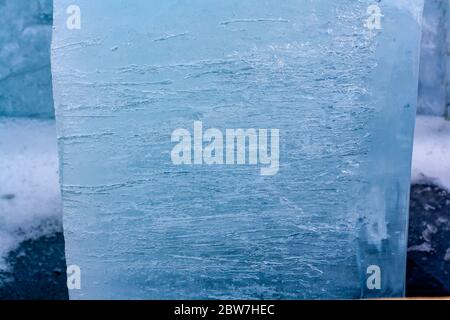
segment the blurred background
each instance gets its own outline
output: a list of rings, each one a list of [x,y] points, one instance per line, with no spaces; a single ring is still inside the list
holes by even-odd
[[[68,297],[66,283],[66,274],[58,168],[57,147],[53,105],[50,59],[53,7],[52,0],[0,0],[0,193],[0,299],[64,299]]]
[[[424,9],[419,91],[413,158],[411,195],[410,200],[410,214],[407,281],[407,296],[446,296],[450,294],[450,192],[450,128],[449,113],[450,91],[450,63],[448,59],[450,50],[449,31],[449,0],[426,0]]]
[[[67,299],[66,268],[62,227],[56,134],[54,116],[51,77],[50,54],[52,26],[52,0],[0,0],[0,105],[0,299]],[[450,96],[449,27],[449,0],[427,0],[424,14],[418,107],[412,172],[407,281],[407,296],[450,296],[450,132],[449,109]]]

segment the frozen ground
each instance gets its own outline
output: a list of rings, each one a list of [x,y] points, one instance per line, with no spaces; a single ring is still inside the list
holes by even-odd
[[[450,294],[450,240],[448,236],[450,229],[450,122],[440,117],[426,116],[418,116],[416,124],[412,176],[413,182],[411,193],[408,255],[407,292],[408,296],[440,296]]]
[[[26,299],[30,299],[34,300],[39,299],[68,299],[68,292],[66,284],[66,266],[64,254],[64,240],[62,232],[53,234],[49,234],[33,240],[27,240],[20,243],[17,248],[9,253],[5,259],[9,266],[8,271],[0,271],[0,300],[9,299],[19,300]]]
[[[17,248],[20,242],[34,239],[61,231],[61,209],[55,127],[54,120],[38,120],[7,118],[0,118],[0,252],[0,270],[5,270],[9,267],[5,260],[6,255],[11,251]]]
[[[450,240],[449,236],[450,226],[450,193],[438,187],[424,184],[420,185],[418,184],[412,186],[411,194],[408,257],[407,284],[407,296],[444,296],[450,294]]]
[[[450,122],[441,117],[425,116],[417,116],[416,127],[413,158],[412,179],[414,184],[434,184],[450,191]]]

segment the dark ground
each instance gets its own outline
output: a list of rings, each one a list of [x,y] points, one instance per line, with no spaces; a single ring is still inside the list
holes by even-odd
[[[23,242],[18,249],[10,253],[7,259],[12,268],[9,273],[0,272],[0,283],[4,282],[4,286],[0,288],[0,300],[39,300],[43,299],[60,300],[68,299],[68,292],[66,282],[66,265],[64,253],[64,239],[62,233],[58,233],[52,236],[43,237],[37,240]]]
[[[409,240],[407,279],[407,296],[450,296],[450,193],[447,192],[437,187],[426,185],[414,185],[411,190],[410,213]]]
[[[407,296],[450,296],[450,193],[433,186],[425,185],[414,185],[411,190],[411,204],[407,277]],[[0,287],[0,300],[11,299],[53,299],[60,300],[68,298],[66,282],[66,265],[64,253],[64,240],[62,232],[52,236],[43,237],[37,240],[23,242],[19,248],[10,254],[7,259],[12,267],[9,273],[0,273],[0,283],[4,282],[6,286]]]

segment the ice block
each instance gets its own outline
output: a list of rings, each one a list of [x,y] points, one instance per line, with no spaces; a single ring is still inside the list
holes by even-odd
[[[404,289],[407,220],[413,131],[418,92],[419,57],[423,0],[387,1],[276,0],[153,1],[145,0],[119,1],[55,0],[52,64],[60,159],[67,261],[81,272],[80,286],[69,292],[72,299],[326,299],[403,296]]]
[[[425,2],[423,18],[423,32],[421,48],[421,52],[419,86],[418,113],[422,115],[445,116],[447,105],[447,73],[448,44],[447,40],[448,36],[449,4],[449,0],[429,0]]]
[[[50,118],[54,117],[50,61],[50,49],[52,30],[52,0],[1,0],[0,5],[0,116],[29,117]]]

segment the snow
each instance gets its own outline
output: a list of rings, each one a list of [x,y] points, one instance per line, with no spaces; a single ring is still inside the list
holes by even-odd
[[[21,241],[32,239],[61,230],[61,204],[58,169],[55,123],[51,120],[22,119],[14,118],[0,118],[0,252],[0,270],[7,268],[4,259],[8,252],[15,249]]]
[[[450,191],[450,122],[441,117],[427,116],[418,116],[416,122],[416,126],[414,146],[412,172],[412,177],[413,183],[433,183]]]

